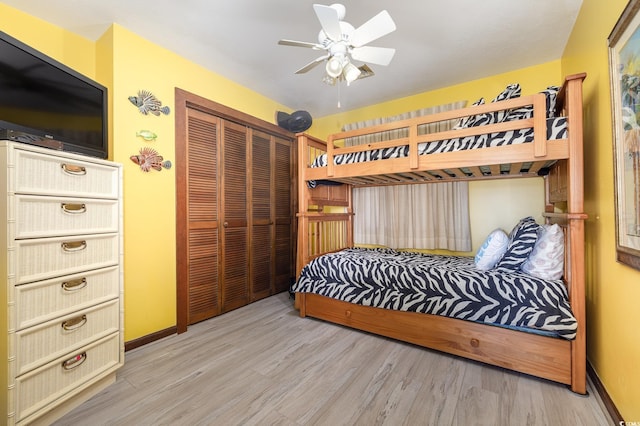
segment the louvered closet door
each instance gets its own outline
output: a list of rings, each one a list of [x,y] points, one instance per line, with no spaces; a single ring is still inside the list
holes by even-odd
[[[188,263],[187,273],[188,297],[188,325],[220,314],[219,294],[218,257],[219,245],[218,212],[218,156],[220,120],[210,115],[188,108],[187,113],[187,177],[187,229],[188,237],[187,241]]]
[[[281,292],[289,289],[290,280],[295,276],[294,243],[295,239],[293,219],[294,215],[293,196],[295,190],[294,186],[294,167],[293,146],[292,141],[275,137],[274,141],[275,145],[273,162],[274,166],[275,192],[273,204],[274,205],[275,225],[274,229],[275,235],[274,239],[275,251],[273,293]]]
[[[279,127],[176,88],[176,183],[177,207],[176,211],[177,305],[177,332],[186,332],[188,325],[245,305],[253,301],[287,289],[295,271],[294,257],[295,247],[296,152],[293,137]]]
[[[247,173],[248,167],[247,160],[248,132],[247,127],[226,121],[222,121],[222,132],[223,144],[221,152],[223,164],[221,172],[222,194],[222,213],[221,248],[222,286],[221,290],[222,301],[221,306],[223,313],[249,303],[249,291],[248,272],[249,268],[248,257],[249,246],[248,237],[247,188]]]
[[[251,139],[251,212],[252,216],[251,239],[251,267],[250,274],[252,301],[269,296],[271,292],[272,279],[274,271],[273,265],[274,247],[272,236],[273,221],[273,186],[272,167],[273,137],[253,129]]]

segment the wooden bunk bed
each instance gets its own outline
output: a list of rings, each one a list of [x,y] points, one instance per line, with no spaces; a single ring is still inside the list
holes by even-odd
[[[545,175],[546,196],[543,215],[547,223],[559,223],[565,231],[564,280],[566,284],[571,310],[577,322],[576,338],[568,340],[436,315],[384,309],[355,304],[307,292],[296,292],[296,306],[302,317],[308,316],[377,334],[569,385],[573,392],[586,394],[585,302],[584,289],[584,238],[583,183],[582,83],[587,74],[567,76],[557,95],[556,114],[566,117],[566,138],[547,140],[545,94],[538,94],[361,129],[331,135],[326,142],[305,134],[298,134],[299,194],[297,264],[297,276],[305,265],[316,257],[353,246],[351,188],[360,185],[380,185],[522,177]],[[422,155],[418,155],[419,147],[432,141],[514,130],[533,127],[534,139],[531,143]],[[533,105],[533,117],[436,133],[421,133],[419,129],[429,123],[517,109],[527,105]],[[402,145],[408,145],[408,156],[349,164],[334,164],[337,156],[379,148],[387,148]],[[343,147],[339,142],[346,138],[401,128],[409,129],[406,137],[374,144]],[[339,182],[343,185],[317,185],[313,188],[308,184],[315,181]],[[324,168],[311,165],[321,154],[325,157]]]

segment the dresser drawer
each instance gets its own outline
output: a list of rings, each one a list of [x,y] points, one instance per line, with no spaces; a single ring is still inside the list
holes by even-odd
[[[119,276],[120,270],[118,266],[114,266],[53,279],[15,286],[15,297],[16,329],[20,330],[84,308],[111,300],[119,297]]]
[[[20,421],[57,400],[81,391],[90,384],[92,379],[113,371],[120,365],[119,333],[106,337],[80,350],[69,353],[37,369],[16,378],[16,421]]]
[[[48,195],[59,195],[94,198],[117,198],[119,194],[119,169],[114,166],[58,156],[53,151],[50,155],[19,149],[15,149],[15,169],[21,172],[14,175],[14,188],[9,189],[17,193],[24,193]]]
[[[65,354],[78,349],[100,338],[119,331],[119,299],[115,300],[73,313],[45,323],[16,332],[16,354],[17,374],[21,375]]]
[[[63,237],[21,240],[15,241],[16,247],[15,252],[17,269],[16,274],[16,283],[21,284],[45,279],[114,265],[119,263],[119,234],[100,234],[98,235],[82,235],[70,237]]]
[[[18,239],[96,233],[118,232],[119,210],[119,204],[117,200],[110,199],[104,200],[97,199],[67,198],[29,195],[16,195],[15,199],[16,215],[15,219],[16,227],[16,233],[14,237]]]

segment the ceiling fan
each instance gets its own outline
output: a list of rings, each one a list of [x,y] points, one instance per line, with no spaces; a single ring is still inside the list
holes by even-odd
[[[395,53],[395,49],[391,48],[365,46],[367,44],[396,30],[395,24],[388,12],[384,10],[357,28],[344,21],[346,9],[342,4],[333,4],[329,6],[314,3],[313,7],[322,28],[318,35],[318,43],[296,41],[284,39],[280,40],[277,44],[292,46],[311,48],[315,50],[322,50],[327,52],[295,72],[301,74],[307,72],[326,60],[326,75],[323,80],[331,85],[343,80],[349,84],[353,81],[373,75],[373,71],[365,64],[358,67],[352,63],[353,60],[388,66]]]

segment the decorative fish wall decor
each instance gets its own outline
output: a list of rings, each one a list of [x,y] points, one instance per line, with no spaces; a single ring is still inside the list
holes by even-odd
[[[140,149],[140,150],[138,155],[133,155],[129,158],[136,164],[140,166],[141,170],[148,173],[151,169],[159,171],[163,169],[169,169],[173,166],[170,160],[164,160],[162,156],[154,149],[149,147],[144,147]]]
[[[167,106],[162,106],[162,102],[158,99],[149,91],[143,90],[139,90],[137,96],[129,96],[128,98],[131,103],[137,107],[142,114],[147,115],[150,113],[154,115],[159,116],[161,113],[167,115],[170,113],[170,108]]]
[[[151,131],[147,130],[141,130],[137,132],[136,131],[136,136],[140,137],[146,141],[155,141],[158,135]]]

